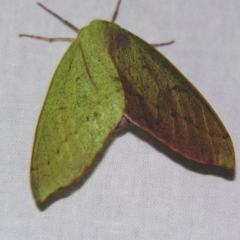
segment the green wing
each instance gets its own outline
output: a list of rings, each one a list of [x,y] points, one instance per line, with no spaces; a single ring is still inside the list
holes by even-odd
[[[107,55],[107,49],[100,43],[90,37],[88,29],[81,29],[78,37],[71,45],[62,59],[54,75],[45,100],[39,120],[36,132],[31,165],[31,183],[34,196],[39,203],[46,200],[48,196],[60,189],[68,186],[78,179],[82,177],[87,170],[91,165],[108,137],[120,120],[124,110],[125,103],[123,90],[115,67]]]
[[[139,38],[123,29],[116,31],[112,31],[111,35],[114,40],[109,43],[109,53],[118,71],[124,89],[126,100],[126,105],[125,114],[127,118],[138,126],[145,130],[177,152],[190,159],[203,163],[209,163],[227,168],[233,168],[235,159],[234,155],[233,144],[227,131],[218,116],[197,89],[161,54],[148,44]]]

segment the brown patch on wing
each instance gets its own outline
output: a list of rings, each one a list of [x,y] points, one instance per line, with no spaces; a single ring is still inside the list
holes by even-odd
[[[120,49],[127,49],[130,45],[130,38],[125,34],[121,32],[121,30],[117,31],[113,31],[112,33],[112,36],[110,41],[108,49],[110,56],[114,56],[115,52],[119,50]]]

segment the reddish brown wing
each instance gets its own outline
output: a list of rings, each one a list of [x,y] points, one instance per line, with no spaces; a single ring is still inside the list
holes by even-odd
[[[192,160],[203,163],[208,163],[226,168],[233,168],[235,160],[233,145],[230,136],[219,118],[209,104],[194,86],[161,54],[155,49],[145,42],[122,28],[122,31],[114,31],[112,39],[109,45],[109,53],[117,69],[124,89],[126,100],[126,104],[125,115],[136,125],[145,130],[177,152]]]

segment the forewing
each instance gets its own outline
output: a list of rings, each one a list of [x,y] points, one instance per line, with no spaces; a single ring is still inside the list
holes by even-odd
[[[108,137],[120,120],[124,109],[124,96],[121,84],[118,79],[117,72],[106,53],[108,51],[99,51],[97,43],[90,48],[86,42],[77,39],[71,45],[62,59],[55,73],[48,91],[42,111],[39,119],[32,156],[31,171],[31,183],[34,196],[38,202],[42,202],[50,195],[60,189],[68,186],[78,179],[82,177],[87,170],[91,165]]]
[[[114,40],[109,46],[109,53],[119,73],[123,86],[127,103],[125,111],[125,115],[135,124],[145,130],[177,152],[190,159],[203,163],[209,163],[227,168],[234,168],[234,152],[232,142],[228,133],[218,116],[200,93],[166,58],[155,49],[145,42],[134,35],[122,29],[122,31],[112,32]]]

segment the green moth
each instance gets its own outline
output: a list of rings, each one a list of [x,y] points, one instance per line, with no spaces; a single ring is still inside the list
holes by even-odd
[[[160,53],[152,46],[143,40],[112,22],[100,20],[94,20],[87,26],[79,30],[77,37],[71,44],[60,62],[54,75],[47,94],[40,116],[36,132],[31,165],[31,184],[34,196],[38,203],[42,203],[58,190],[68,187],[77,180],[83,178],[91,166],[111,134],[126,119],[149,133],[175,151],[180,153],[188,159],[202,163],[211,164],[233,170],[235,160],[233,146],[230,136],[217,115],[197,89]]]

